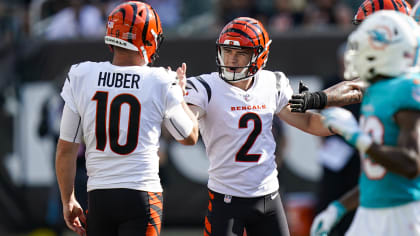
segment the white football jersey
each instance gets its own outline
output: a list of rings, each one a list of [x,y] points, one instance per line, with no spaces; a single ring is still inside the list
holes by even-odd
[[[208,187],[215,192],[240,197],[256,197],[266,195],[279,189],[274,151],[276,144],[271,131],[273,118],[275,114],[280,112],[283,107],[287,105],[293,91],[286,76],[280,72],[272,72],[264,70],[257,73],[252,87],[245,91],[230,84],[221,79],[218,73],[206,74],[188,79],[187,94],[184,98],[187,103],[197,105],[207,113],[199,120],[199,127],[210,163]]]
[[[182,91],[176,82],[176,73],[162,68],[154,68],[146,66],[129,66],[122,67],[113,65],[108,62],[85,62],[72,66],[66,79],[61,95],[69,108],[80,115],[83,135],[86,146],[86,165],[88,177],[88,191],[96,189],[124,188],[154,192],[161,192],[162,188],[158,174],[159,168],[159,158],[157,153],[159,146],[159,139],[161,132],[161,124],[168,110],[183,101]]]

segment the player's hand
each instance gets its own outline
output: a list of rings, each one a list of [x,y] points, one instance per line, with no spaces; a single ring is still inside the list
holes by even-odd
[[[362,152],[365,153],[372,143],[372,139],[360,129],[358,124],[355,118],[350,111],[342,108],[336,107],[333,107],[325,109],[320,113],[324,116],[323,121],[324,126],[328,128],[335,133],[343,137],[348,143]]]
[[[343,106],[351,104],[359,103],[362,101],[363,95],[367,85],[367,83],[359,79],[349,81],[343,81],[332,86],[324,90],[328,97],[328,102],[327,106]]]
[[[296,94],[292,95],[292,99],[289,100],[290,107],[292,112],[297,112],[304,113],[306,110],[311,109],[321,109],[325,107],[326,102],[327,98],[325,93],[321,91],[319,92],[311,93],[306,85],[301,81],[299,83],[299,94]]]
[[[292,95],[292,99],[289,100],[290,106],[293,109],[290,111],[295,112],[300,112],[302,113],[306,111],[307,109],[308,100],[310,95],[309,94],[309,89],[301,80],[299,83],[299,94],[296,94]]]
[[[67,204],[63,204],[63,213],[64,219],[68,228],[75,232],[79,235],[81,236],[85,236],[86,235],[86,231],[82,223],[86,225],[86,217],[83,212],[83,210],[80,205],[77,201],[73,200],[74,201],[71,201]]]
[[[178,82],[178,83],[182,89],[184,97],[186,94],[186,88],[185,90],[186,84],[186,72],[187,68],[186,63],[182,63],[181,67],[178,67],[176,71]]]
[[[330,232],[333,227],[339,222],[346,212],[346,209],[339,202],[335,201],[329,205],[326,209],[316,216],[313,222],[311,227],[310,234],[312,236],[327,236]]]

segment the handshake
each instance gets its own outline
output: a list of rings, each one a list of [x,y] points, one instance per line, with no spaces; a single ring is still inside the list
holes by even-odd
[[[331,130],[330,131],[341,136],[351,145],[363,153],[365,153],[372,143],[372,138],[361,130],[357,121],[351,112],[345,109],[338,107],[325,108],[327,104],[327,96],[325,92],[322,91],[311,93],[308,88],[301,80],[299,86],[299,94],[294,94],[289,101],[292,112],[300,112],[302,113],[309,109],[322,109],[321,114],[323,117],[323,125]]]

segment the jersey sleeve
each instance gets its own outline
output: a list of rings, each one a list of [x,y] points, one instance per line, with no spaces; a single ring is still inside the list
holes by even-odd
[[[75,99],[76,95],[74,93],[74,89],[73,87],[76,82],[75,69],[75,65],[73,65],[67,75],[60,95],[62,95],[61,96],[65,102],[66,105],[74,112],[78,113]]]
[[[175,82],[173,82],[169,87],[168,92],[166,97],[165,108],[166,106],[165,113],[165,117],[169,116],[168,115],[168,112],[172,110],[172,108],[173,108],[178,105],[183,101],[183,95],[181,87]]]
[[[152,72],[151,72],[156,81],[160,82],[154,83],[156,87],[154,88],[160,91],[160,106],[162,106],[162,111],[163,118],[167,118],[171,110],[176,106],[180,104],[183,100],[183,93],[181,88],[178,84],[176,72],[167,69],[162,67],[157,68],[153,68]]]
[[[401,100],[402,105],[401,106],[406,109],[420,110],[420,80],[418,79],[414,79],[412,80],[406,84],[406,93],[404,93],[408,96],[400,96],[406,98]]]
[[[82,139],[81,117],[76,113],[71,110],[66,104],[63,109],[61,122],[60,127],[60,139],[70,142],[80,143]]]
[[[274,72],[276,77],[276,87],[278,95],[277,102],[276,112],[274,113],[279,113],[283,108],[283,107],[287,105],[293,93],[293,89],[291,88],[289,80],[285,75],[284,73],[280,72]]]
[[[198,80],[197,77],[192,77],[187,79],[187,83],[186,88],[187,93],[184,97],[185,101],[189,104],[195,105],[199,107],[204,110],[206,110],[208,103],[210,99],[210,95],[208,95],[210,87],[209,86],[201,77]]]

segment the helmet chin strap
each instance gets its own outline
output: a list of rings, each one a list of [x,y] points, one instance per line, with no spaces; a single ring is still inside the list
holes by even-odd
[[[247,75],[248,69],[249,68],[245,67],[239,72],[232,72],[228,71],[226,67],[224,67],[223,69],[222,67],[223,73],[223,75],[227,81],[235,83],[236,82],[242,81],[244,79],[240,79],[236,80],[236,78],[245,78]]]
[[[220,55],[219,53],[220,63],[222,67],[222,72],[224,79],[228,81],[233,83],[241,81],[245,79],[249,79],[247,75],[249,71],[249,67],[251,63],[251,61],[245,66],[243,68],[240,72],[232,72],[228,71],[229,66],[227,66],[224,64],[223,57],[223,53],[221,53]],[[238,78],[240,79],[235,79]]]
[[[140,50],[142,54],[145,61],[145,64],[148,65],[149,63],[149,62],[146,50],[145,50],[144,46],[141,46]]]

